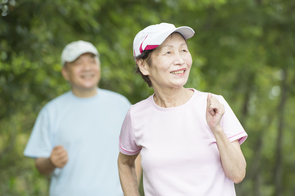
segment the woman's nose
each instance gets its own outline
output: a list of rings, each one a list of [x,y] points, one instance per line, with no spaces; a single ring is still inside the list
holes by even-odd
[[[184,60],[183,56],[179,53],[177,53],[176,52],[175,57],[174,63],[177,65],[183,65],[185,61]]]

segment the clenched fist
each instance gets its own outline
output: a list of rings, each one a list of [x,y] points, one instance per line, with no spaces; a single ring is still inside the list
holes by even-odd
[[[54,147],[51,153],[50,158],[49,158],[52,163],[55,167],[62,168],[65,166],[68,160],[68,155],[67,151],[62,147],[64,146],[58,146]]]
[[[224,109],[224,105],[219,102],[216,97],[215,98],[212,94],[208,93],[207,100],[206,118],[207,123],[209,127],[213,133],[216,131],[220,130],[221,127],[220,124],[221,119],[225,111]]]

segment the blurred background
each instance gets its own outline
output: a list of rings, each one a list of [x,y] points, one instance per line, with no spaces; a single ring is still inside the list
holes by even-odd
[[[145,84],[140,76],[135,74],[132,46],[133,39],[138,31],[151,24],[166,22],[172,23],[176,26],[190,26],[196,31],[195,36],[187,41],[193,58],[193,65],[187,87],[223,95],[233,109],[249,136],[245,143],[241,146],[247,161],[247,175],[243,182],[236,186],[237,196],[295,196],[295,133],[295,86],[295,0],[117,0],[0,0],[0,196],[33,196],[48,195],[49,177],[40,176],[34,166],[34,161],[22,155],[39,111],[47,102],[70,89],[69,84],[65,82],[61,75],[60,53],[67,43],[81,39],[92,42],[97,48],[101,55],[102,78],[98,87],[116,91],[126,96],[133,104],[149,96],[153,91]]]

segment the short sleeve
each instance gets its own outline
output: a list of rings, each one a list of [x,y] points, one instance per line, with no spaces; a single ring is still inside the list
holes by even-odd
[[[133,126],[132,121],[131,112],[131,108],[130,108],[127,113],[125,117],[124,121],[122,125],[121,131],[119,139],[119,148],[120,152],[126,155],[134,155],[139,153],[141,149],[141,147],[136,144]]]
[[[40,112],[38,116],[34,126],[30,137],[24,152],[24,155],[30,157],[34,158],[43,157],[49,157],[53,148],[52,136],[51,136],[49,124],[48,119],[49,121],[48,111],[44,107]]]
[[[222,96],[218,96],[218,100],[223,104],[225,108],[225,112],[222,118],[221,122],[221,126],[222,126],[225,133],[230,141],[233,142],[233,141],[238,140],[240,144],[241,145],[246,139],[248,135],[247,134],[239,121],[227,102],[226,101]]]

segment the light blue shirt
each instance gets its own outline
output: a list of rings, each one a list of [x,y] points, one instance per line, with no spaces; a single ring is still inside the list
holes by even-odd
[[[34,158],[41,157],[49,157],[53,148],[57,145],[62,145],[67,150],[69,159],[66,165],[61,169],[56,168],[52,175],[50,187],[50,196],[123,196],[120,184],[117,165],[118,149],[118,139],[122,123],[130,106],[129,101],[123,96],[117,93],[102,89],[98,89],[97,95],[89,98],[81,98],[77,97],[70,91],[54,99],[44,106],[39,115],[34,126],[31,136],[24,152],[25,156]]]

